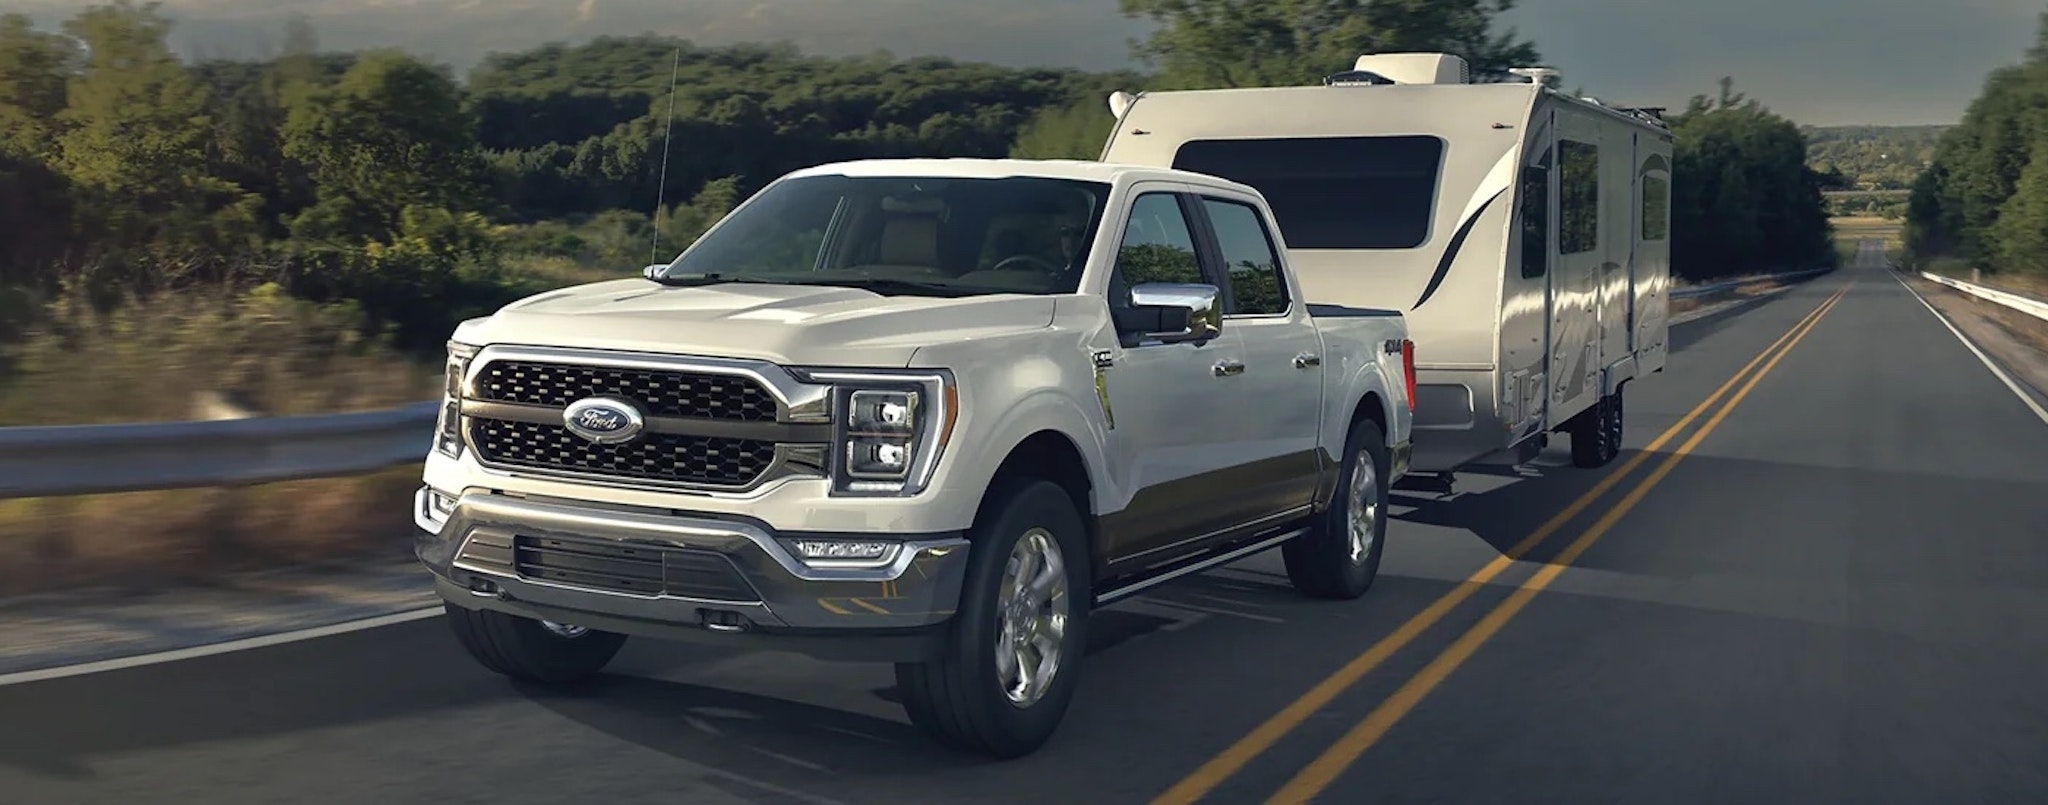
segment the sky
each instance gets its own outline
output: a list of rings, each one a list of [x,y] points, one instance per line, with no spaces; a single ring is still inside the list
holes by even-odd
[[[2035,37],[2040,0],[1522,0],[1501,22],[1535,41],[1547,64],[1564,72],[1564,84],[1613,104],[1679,106],[1693,94],[1714,94],[1719,76],[1734,76],[1736,88],[1800,123],[1896,125],[1955,122],[1992,69],[2018,61]],[[1115,0],[163,0],[162,9],[176,20],[173,46],[191,55],[253,55],[278,37],[285,16],[296,11],[311,18],[324,48],[395,46],[465,70],[491,51],[524,49],[546,42],[651,32],[684,37],[704,45],[785,39],[814,54],[841,55],[887,50],[902,56],[931,54],[1014,65],[1068,66],[1089,69],[1136,67],[1127,42],[1146,33],[1147,24],[1121,17]],[[9,0],[48,26],[79,10],[88,0]]]

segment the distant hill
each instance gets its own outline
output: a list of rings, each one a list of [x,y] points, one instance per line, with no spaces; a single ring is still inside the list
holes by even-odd
[[[1838,172],[1848,180],[1848,185],[1835,189],[1866,191],[1905,191],[1914,179],[1931,161],[1940,136],[1953,125],[1922,125],[1918,126],[1846,126],[1802,127],[1809,141],[1808,163],[1823,173]]]

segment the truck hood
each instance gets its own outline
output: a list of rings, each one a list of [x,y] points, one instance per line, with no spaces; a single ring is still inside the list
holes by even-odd
[[[667,287],[637,278],[563,288],[514,302],[489,317],[458,329],[457,340],[478,345],[506,344],[637,351],[765,360],[784,365],[898,367],[907,366],[918,347],[1050,326],[1056,304],[1052,297],[1001,295],[961,298],[886,296],[854,288],[736,283],[696,287]]]

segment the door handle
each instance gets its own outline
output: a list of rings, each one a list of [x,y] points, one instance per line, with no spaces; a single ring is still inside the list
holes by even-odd
[[[1219,377],[1241,375],[1245,370],[1245,365],[1240,361],[1228,359],[1216,362],[1212,367],[1212,375]]]
[[[1303,369],[1320,365],[1321,361],[1320,357],[1314,354],[1304,352],[1297,355],[1293,358],[1293,364],[1296,369]]]

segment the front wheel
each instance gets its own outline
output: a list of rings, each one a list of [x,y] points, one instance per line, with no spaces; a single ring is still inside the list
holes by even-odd
[[[1086,620],[1091,599],[1087,544],[1083,521],[1072,498],[1061,487],[1043,480],[1008,481],[997,488],[970,537],[970,560],[947,646],[937,660],[896,665],[897,682],[908,718],[939,743],[952,748],[1005,759],[1029,755],[1048,741],[1059,725],[1072,697],[1086,644]]]
[[[1383,431],[1369,419],[1356,422],[1347,436],[1346,456],[1340,468],[1337,498],[1312,524],[1308,532],[1283,544],[1282,557],[1288,576],[1296,590],[1308,596],[1341,600],[1361,598],[1374,583],[1383,553],[1386,529],[1386,509],[1390,492],[1388,452]]]
[[[476,661],[492,671],[517,680],[553,684],[571,684],[595,676],[614,658],[626,640],[625,635],[520,617],[489,610],[472,610],[444,603],[445,614],[461,644]]]

